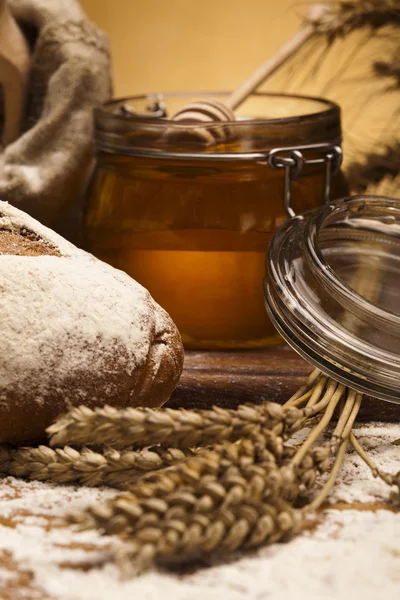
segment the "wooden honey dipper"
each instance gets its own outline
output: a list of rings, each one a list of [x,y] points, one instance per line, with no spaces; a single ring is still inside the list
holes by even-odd
[[[319,20],[327,11],[327,5],[315,4],[310,7],[306,15],[305,23],[299,31],[278,50],[276,54],[263,63],[223,102],[214,99],[197,101],[184,106],[173,116],[171,120],[185,124],[199,124],[199,128],[195,128],[193,132],[201,137],[204,142],[211,143],[225,139],[225,132],[223,128],[217,128],[211,131],[201,127],[202,124],[213,123],[228,123],[236,120],[234,110],[240,106],[258,87],[310,39],[314,33],[314,22]]]

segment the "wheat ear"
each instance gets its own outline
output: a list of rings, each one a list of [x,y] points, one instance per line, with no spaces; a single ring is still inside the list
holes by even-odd
[[[300,512],[292,505],[305,489],[313,489],[318,473],[328,470],[332,443],[313,447],[313,443],[330,421],[335,407],[343,394],[343,387],[335,383],[320,422],[303,445],[297,450],[283,441],[277,434],[268,431],[258,432],[253,438],[234,443],[225,442],[171,467],[143,476],[131,489],[131,493],[112,500],[104,505],[92,507],[86,511],[69,517],[68,523],[76,523],[83,529],[95,527],[106,533],[123,532],[129,541],[121,558],[124,568],[133,560],[135,569],[143,569],[150,561],[167,562],[194,560],[205,553],[222,554],[240,548],[244,549],[258,544],[276,541],[296,532],[304,521]],[[335,436],[340,436],[348,425],[347,417],[335,431]],[[259,532],[256,525],[260,519],[267,520],[269,525]],[[308,398],[308,403],[316,407],[322,400]],[[354,411],[348,409],[345,415],[354,417]],[[355,404],[351,397],[345,403]]]
[[[168,447],[185,448],[209,445],[223,440],[234,441],[243,437],[247,437],[257,430],[280,428],[284,437],[289,437],[305,418],[309,418],[314,411],[309,408],[301,409],[289,403],[284,408],[278,404],[269,402],[258,405],[243,404],[236,409],[225,409],[217,407],[205,410],[130,408],[119,410],[108,406],[92,409],[82,406],[73,409],[47,429],[51,446],[62,447],[69,445],[74,447],[110,445],[116,448],[139,447],[161,444]],[[313,394],[323,392],[327,384],[327,378],[316,371],[310,376],[305,386],[303,395],[307,398]]]
[[[46,481],[61,484],[77,483],[88,486],[101,486],[105,485],[121,489],[125,489],[145,472],[168,466],[193,454],[190,450],[156,447],[139,451],[127,450],[122,451],[112,448],[106,448],[101,452],[95,452],[87,447],[80,451],[70,447],[53,449],[47,446],[42,445],[38,447],[27,447],[17,448],[6,446],[0,446],[0,472],[32,480]]]
[[[182,448],[208,445],[225,439],[231,441],[247,436],[256,427],[270,429],[283,421],[284,416],[282,406],[274,403],[266,403],[260,406],[248,405],[241,405],[237,410],[214,407],[209,410],[188,410],[133,408],[118,410],[108,406],[91,410],[82,406],[71,410],[67,415],[48,428],[51,446],[60,446],[111,445],[118,448],[131,447],[140,447],[157,444]]]

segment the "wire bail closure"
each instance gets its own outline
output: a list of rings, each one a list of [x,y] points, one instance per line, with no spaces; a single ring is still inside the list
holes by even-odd
[[[298,179],[306,165],[325,165],[325,171],[322,197],[325,204],[330,198],[332,177],[338,173],[342,162],[342,151],[340,146],[336,144],[321,143],[301,146],[288,146],[275,148],[267,152],[216,152],[210,151],[204,152],[173,150],[131,148],[123,150],[125,155],[162,160],[173,160],[188,161],[195,160],[201,162],[206,162],[214,160],[226,162],[237,161],[255,161],[261,164],[268,165],[275,169],[284,169],[284,184],[283,201],[284,209],[289,218],[295,217],[296,214],[291,205],[292,195],[292,182]],[[102,142],[101,151],[119,155],[120,149]],[[152,106],[154,110],[163,110],[163,106],[156,103]],[[314,158],[307,158],[304,154],[305,152],[317,154]],[[122,111],[129,113],[129,108],[122,107]]]
[[[285,211],[289,218],[295,217],[296,214],[291,205],[292,195],[292,181],[298,179],[303,170],[305,165],[310,165],[325,164],[325,171],[323,191],[323,203],[327,202],[330,198],[331,186],[332,177],[339,171],[342,161],[342,151],[340,146],[327,144],[315,144],[302,146],[276,148],[270,151],[268,157],[268,163],[272,168],[279,169],[284,169],[284,194],[283,202]],[[302,152],[315,151],[321,155],[314,158],[306,158]]]

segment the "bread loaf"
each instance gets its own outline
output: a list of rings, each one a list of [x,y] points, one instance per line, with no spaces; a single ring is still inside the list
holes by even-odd
[[[169,316],[152,298],[146,290],[126,274],[113,268],[74,246],[24,213],[0,201],[0,442],[23,443],[38,442],[45,438],[45,428],[59,415],[74,405],[100,406],[107,404],[117,407],[136,406],[159,407],[169,398],[179,379],[183,362],[183,349],[179,333]]]

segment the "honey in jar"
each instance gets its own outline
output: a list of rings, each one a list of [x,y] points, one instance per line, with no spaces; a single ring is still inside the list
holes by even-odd
[[[173,122],[166,116],[158,96],[112,101],[96,111],[97,164],[88,192],[84,231],[86,248],[101,259],[125,271],[149,290],[156,301],[167,310],[178,326],[186,348],[245,348],[266,346],[279,340],[265,312],[262,286],[266,250],[273,233],[287,218],[283,202],[285,169],[275,169],[267,162],[272,150],[280,147],[283,157],[293,148],[302,147],[305,160],[300,175],[291,185],[291,203],[296,212],[311,210],[321,205],[327,170],[318,158],[320,146],[340,145],[340,110],[335,104],[319,99],[280,95],[254,94],[242,105],[237,122],[201,125],[207,136],[198,136],[198,126]],[[161,96],[170,116],[188,98]],[[332,180],[331,193],[334,197],[347,192],[343,177],[340,173]]]

